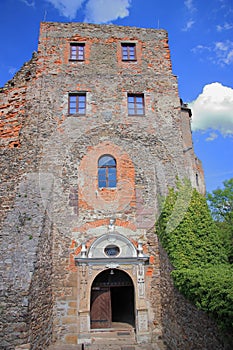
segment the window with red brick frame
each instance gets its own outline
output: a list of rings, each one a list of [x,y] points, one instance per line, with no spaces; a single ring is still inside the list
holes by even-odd
[[[128,115],[143,115],[145,114],[144,99],[144,94],[128,94],[127,98],[128,100]]]
[[[98,187],[101,188],[115,188],[116,186],[116,162],[115,158],[110,155],[104,155],[99,158],[98,163]]]
[[[121,44],[122,52],[122,61],[136,61],[136,44],[134,43],[123,43]]]
[[[70,93],[69,96],[69,102],[68,113],[70,114],[74,114],[85,115],[86,113],[86,93]]]
[[[70,46],[70,60],[83,61],[85,60],[85,44],[83,43],[71,43]]]

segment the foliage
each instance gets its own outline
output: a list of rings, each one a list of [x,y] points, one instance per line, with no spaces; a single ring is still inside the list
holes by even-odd
[[[214,219],[218,221],[224,221],[228,223],[229,223],[229,225],[233,226],[233,178],[230,179],[223,182],[224,187],[222,189],[218,188],[211,193],[207,193],[207,199],[209,202],[210,208],[213,214]]]
[[[227,253],[229,263],[232,264],[233,264],[233,227],[224,221],[225,222],[216,222],[216,225],[219,231],[219,234],[224,245]]]
[[[167,197],[163,204],[163,210],[156,224],[156,230],[163,245],[169,256],[170,260],[174,267],[172,275],[176,287],[191,301],[198,307],[212,315],[225,328],[233,327],[233,271],[227,259],[227,252],[225,247],[219,230],[212,218],[205,197],[200,194],[195,190],[192,191],[189,203],[180,200],[180,205],[176,205],[182,191],[187,191],[187,184],[179,185],[177,191],[170,189]],[[171,218],[177,217],[182,213],[178,224],[173,226],[171,231]],[[175,215],[173,211],[177,211]]]
[[[219,325],[226,329],[229,329],[233,327],[233,275],[231,266],[223,265],[211,266],[190,269],[186,268],[182,269],[174,270],[172,274],[176,287],[191,301],[199,308],[211,314],[215,318]]]
[[[219,188],[210,193],[207,194],[207,198],[213,217],[215,220],[221,236],[227,250],[229,262],[233,264],[233,178],[230,179],[225,181],[224,180],[223,185],[224,185],[222,189]]]

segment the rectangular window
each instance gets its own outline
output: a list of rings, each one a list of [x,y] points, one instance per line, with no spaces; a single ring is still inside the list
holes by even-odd
[[[70,58],[71,60],[84,61],[85,57],[85,44],[83,43],[71,43],[70,46]]]
[[[123,43],[121,44],[122,48],[122,60],[125,61],[135,61],[136,59],[136,44],[134,43]]]
[[[77,93],[75,94],[69,94],[69,114],[76,114],[85,115],[86,113],[86,93],[82,93],[78,94]]]
[[[131,115],[143,115],[145,114],[144,107],[144,95],[142,94],[128,94],[128,114]]]

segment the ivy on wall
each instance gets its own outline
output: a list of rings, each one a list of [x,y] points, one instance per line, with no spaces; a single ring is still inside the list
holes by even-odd
[[[231,329],[233,326],[233,271],[227,257],[227,252],[222,239],[218,228],[212,218],[205,197],[195,190],[190,191],[190,186],[186,183],[182,184],[178,183],[178,190],[170,189],[167,197],[163,203],[163,210],[156,224],[156,231],[163,246],[167,253],[174,268],[172,275],[175,285],[182,294],[199,308],[207,312],[215,318],[220,326],[226,329]],[[190,201],[185,200],[189,195],[190,192]],[[172,221],[176,220],[176,224],[172,226]],[[177,222],[177,220],[180,214],[180,218]]]

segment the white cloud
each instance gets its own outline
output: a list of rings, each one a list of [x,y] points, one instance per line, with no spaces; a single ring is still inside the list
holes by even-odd
[[[184,3],[185,7],[191,12],[194,12],[196,9],[193,3],[193,0],[185,0]]]
[[[21,2],[22,2],[28,6],[31,7],[35,7],[35,0],[32,0],[31,2],[28,0],[21,0]]]
[[[189,105],[192,111],[192,131],[200,130],[204,130],[211,129],[220,131],[224,135],[233,135],[233,89],[229,87],[224,86],[217,82],[211,84],[205,85],[202,92],[195,101],[192,101]]]
[[[60,15],[61,15],[70,19],[70,20],[74,19],[79,8],[81,7],[85,0],[45,0],[51,4],[59,11]]]
[[[227,40],[226,40],[222,42],[216,42],[215,45],[214,50],[216,54],[216,58],[217,62],[221,65],[228,65],[232,63],[233,63],[233,41]]]
[[[221,32],[225,30],[229,30],[233,28],[233,25],[226,22],[227,23],[225,23],[222,25],[217,25],[217,27],[216,27],[218,32]]]
[[[196,9],[193,3],[193,0],[185,0],[184,3],[185,6],[188,12],[188,16],[191,17],[191,16],[191,13],[193,17],[193,13],[197,10]],[[182,28],[182,31],[186,32],[190,30],[193,26],[195,22],[192,18],[189,19],[188,21],[188,18],[184,28]]]
[[[195,20],[194,22],[191,18],[186,24],[186,25],[182,30],[182,31],[186,31],[190,30],[195,22]]]
[[[206,138],[206,141],[211,141],[215,140],[218,136],[219,135],[215,132],[210,132],[209,136]]]
[[[201,52],[206,51],[204,50],[211,51],[210,47],[206,46],[199,44],[201,45],[198,45],[190,50],[195,53],[195,54]]]
[[[220,42],[216,42],[211,45],[207,46],[202,45],[198,45],[191,50],[193,53],[198,54],[202,54],[205,59],[210,61],[215,64],[222,66],[229,65],[233,63],[233,41],[227,40]]]
[[[85,11],[86,17],[84,21],[94,23],[106,23],[117,19],[118,18],[123,18],[129,16],[129,8],[131,4],[131,0],[45,0],[56,8],[62,16],[69,18],[71,20],[75,18],[78,10],[85,4]],[[22,0],[20,1],[28,2],[28,0]]]
[[[86,15],[85,22],[98,23],[107,23],[111,21],[115,20],[119,18],[124,18],[128,16],[129,14],[129,8],[131,4],[131,0],[89,0],[86,6]]]

